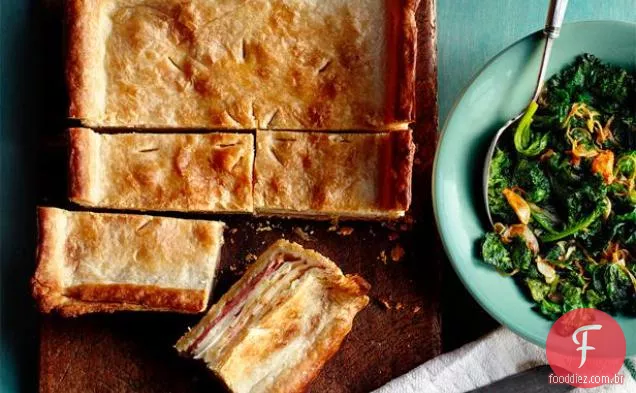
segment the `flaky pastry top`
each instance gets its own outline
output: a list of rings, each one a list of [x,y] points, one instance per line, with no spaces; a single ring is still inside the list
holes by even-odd
[[[136,210],[224,212],[249,212],[253,211],[252,192],[253,136],[249,134],[219,133],[199,134],[151,134],[139,133],[99,134],[89,129],[78,128],[69,130],[70,158],[69,167],[70,199],[85,206]]]
[[[411,195],[411,177],[414,149],[410,131],[399,131],[369,134],[288,132],[259,130],[256,135],[257,151],[254,171],[255,175],[254,190],[255,209],[257,213],[270,214],[287,214],[293,216],[334,216],[371,218],[401,216],[409,207]]]
[[[82,119],[87,126],[309,129],[351,129],[404,128],[413,120],[415,43],[415,0],[128,0],[70,0],[68,9],[70,29],[67,74],[71,101],[70,116]]]

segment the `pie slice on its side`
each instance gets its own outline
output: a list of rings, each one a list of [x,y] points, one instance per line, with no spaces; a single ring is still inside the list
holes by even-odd
[[[38,211],[39,238],[37,252],[37,268],[32,281],[33,293],[42,312],[57,311],[66,317],[95,312],[110,312],[124,310],[148,310],[192,313],[203,312],[206,308],[223,241],[224,224],[220,222],[136,215],[78,212],[73,212],[55,208],[40,207]]]
[[[177,342],[176,347],[181,354],[202,360],[227,386],[233,393],[262,392],[290,393],[303,391],[328,360],[339,348],[342,341],[351,329],[355,315],[368,304],[369,284],[357,275],[344,275],[332,261],[314,251],[304,249],[300,245],[280,239],[263,253],[238,282],[214,305],[203,319]]]
[[[253,212],[252,187],[252,176],[254,137],[250,134],[223,133],[203,134],[99,134],[89,129],[77,128],[70,130],[69,199],[83,206],[129,210],[200,212]]]

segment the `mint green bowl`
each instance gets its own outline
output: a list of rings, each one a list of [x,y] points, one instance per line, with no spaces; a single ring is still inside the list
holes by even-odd
[[[433,201],[436,219],[444,246],[455,271],[471,294],[491,316],[527,340],[544,347],[552,322],[545,319],[532,309],[532,302],[527,299],[511,278],[502,276],[481,262],[477,252],[477,242],[488,228],[481,195],[481,176],[485,151],[495,131],[527,105],[535,85],[542,49],[542,33],[538,32],[516,42],[493,58],[477,75],[461,95],[451,111],[445,125],[435,159],[433,174]],[[605,62],[622,66],[632,70],[636,69],[636,24],[610,21],[596,21],[566,24],[554,46],[547,75],[553,75],[580,54],[587,52],[595,55]],[[617,319],[623,329],[627,342],[627,355],[636,355],[636,319],[618,315]]]

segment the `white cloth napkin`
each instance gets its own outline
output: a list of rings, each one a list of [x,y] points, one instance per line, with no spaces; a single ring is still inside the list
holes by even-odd
[[[499,328],[493,332],[452,352],[446,353],[423,364],[406,374],[397,378],[375,391],[374,393],[461,393],[480,387],[513,374],[541,365],[547,364],[545,350],[521,338],[506,328]],[[620,372],[625,375],[624,385],[607,385],[590,389],[575,389],[576,393],[613,393],[636,392],[636,371],[634,359],[628,359]]]

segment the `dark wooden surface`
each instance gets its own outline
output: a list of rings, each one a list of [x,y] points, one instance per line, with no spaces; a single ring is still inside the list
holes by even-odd
[[[418,146],[414,171],[414,202],[409,220],[390,224],[370,223],[340,223],[355,229],[349,237],[329,230],[330,223],[251,218],[246,216],[224,217],[206,216],[226,221],[229,226],[214,294],[215,300],[239,278],[251,254],[257,255],[276,239],[285,237],[317,250],[337,262],[346,273],[359,273],[372,284],[370,305],[357,316],[351,333],[311,386],[312,392],[365,392],[377,387],[440,353],[442,349],[442,316],[450,322],[448,340],[443,347],[451,349],[465,342],[466,335],[452,329],[452,325],[471,323],[468,317],[489,321],[469,298],[448,267],[436,233],[430,198],[430,177],[437,136],[435,17],[434,0],[423,0],[418,11],[417,122],[414,128],[414,136]],[[172,346],[180,335],[201,317],[152,313],[122,313],[111,315],[96,315],[70,319],[49,316],[40,318],[40,391],[48,392],[213,392],[221,389],[200,365],[178,357]],[[62,78],[61,47],[61,11],[56,1],[46,1],[41,14],[43,30],[47,32],[42,41],[49,64],[44,79],[51,87],[47,93],[53,104],[43,113],[49,126],[40,133],[38,144],[38,203],[71,208],[65,199],[66,165],[63,115],[65,106]],[[398,243],[405,251],[404,259],[392,262],[391,251]],[[450,277],[442,289],[442,271]],[[441,313],[441,306],[452,311]]]

